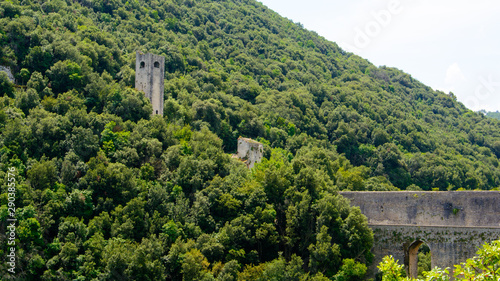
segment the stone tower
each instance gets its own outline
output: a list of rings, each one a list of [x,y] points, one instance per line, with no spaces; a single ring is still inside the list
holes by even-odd
[[[153,115],[159,115],[163,116],[164,96],[164,64],[165,58],[162,56],[151,54],[152,53],[144,54],[138,50],[136,53],[136,63],[135,86],[136,89],[144,92],[146,97],[150,99],[153,109]]]

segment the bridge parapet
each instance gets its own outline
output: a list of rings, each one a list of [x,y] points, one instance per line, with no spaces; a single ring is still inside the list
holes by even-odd
[[[441,192],[425,192],[403,191],[401,192],[341,192],[342,195],[350,200],[352,205],[359,206],[362,212],[368,219],[370,224],[393,225],[425,225],[471,227],[500,227],[500,191],[463,191]]]

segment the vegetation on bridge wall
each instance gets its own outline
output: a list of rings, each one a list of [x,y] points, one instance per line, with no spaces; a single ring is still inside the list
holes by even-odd
[[[369,269],[369,276],[374,276],[377,271],[376,265],[381,262],[383,257],[391,255],[402,263],[405,258],[405,248],[414,242],[419,240],[425,242],[429,247],[432,253],[432,267],[437,266],[443,268],[449,267],[453,269],[453,265],[463,262],[472,257],[479,247],[485,243],[489,243],[496,239],[500,238],[500,228],[475,228],[453,227],[436,227],[428,226],[424,227],[414,226],[393,226],[371,225],[374,233],[374,247],[371,252],[375,255],[374,262]]]
[[[497,240],[490,243],[486,243],[479,249],[474,257],[470,258],[463,262],[452,267],[443,269],[435,266],[431,271],[424,273],[424,278],[417,280],[426,281],[433,281],[437,280],[448,281],[453,275],[456,281],[474,280],[495,281],[499,280],[500,274],[500,240]],[[391,256],[386,256],[378,267],[383,274],[382,281],[398,281],[411,280],[405,277],[405,273],[404,266],[400,264]]]

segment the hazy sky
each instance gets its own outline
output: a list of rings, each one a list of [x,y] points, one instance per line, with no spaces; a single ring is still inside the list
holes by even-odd
[[[306,28],[314,31],[329,40],[337,43],[343,49],[357,54],[378,66],[384,65],[400,69],[410,74],[415,78],[435,89],[454,93],[460,101],[469,108],[475,110],[485,109],[489,111],[500,111],[500,1],[490,0],[467,1],[463,0],[344,0],[260,0],[264,5],[295,22],[300,22]]]

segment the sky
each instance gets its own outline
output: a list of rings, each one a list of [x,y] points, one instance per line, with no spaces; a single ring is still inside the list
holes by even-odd
[[[377,66],[397,67],[435,90],[440,90],[446,93],[452,92],[465,106],[473,110],[500,111],[500,1],[492,0],[353,0],[258,0],[266,6],[283,16],[303,25],[306,29],[314,31],[329,40],[335,42],[343,49],[361,56]]]

